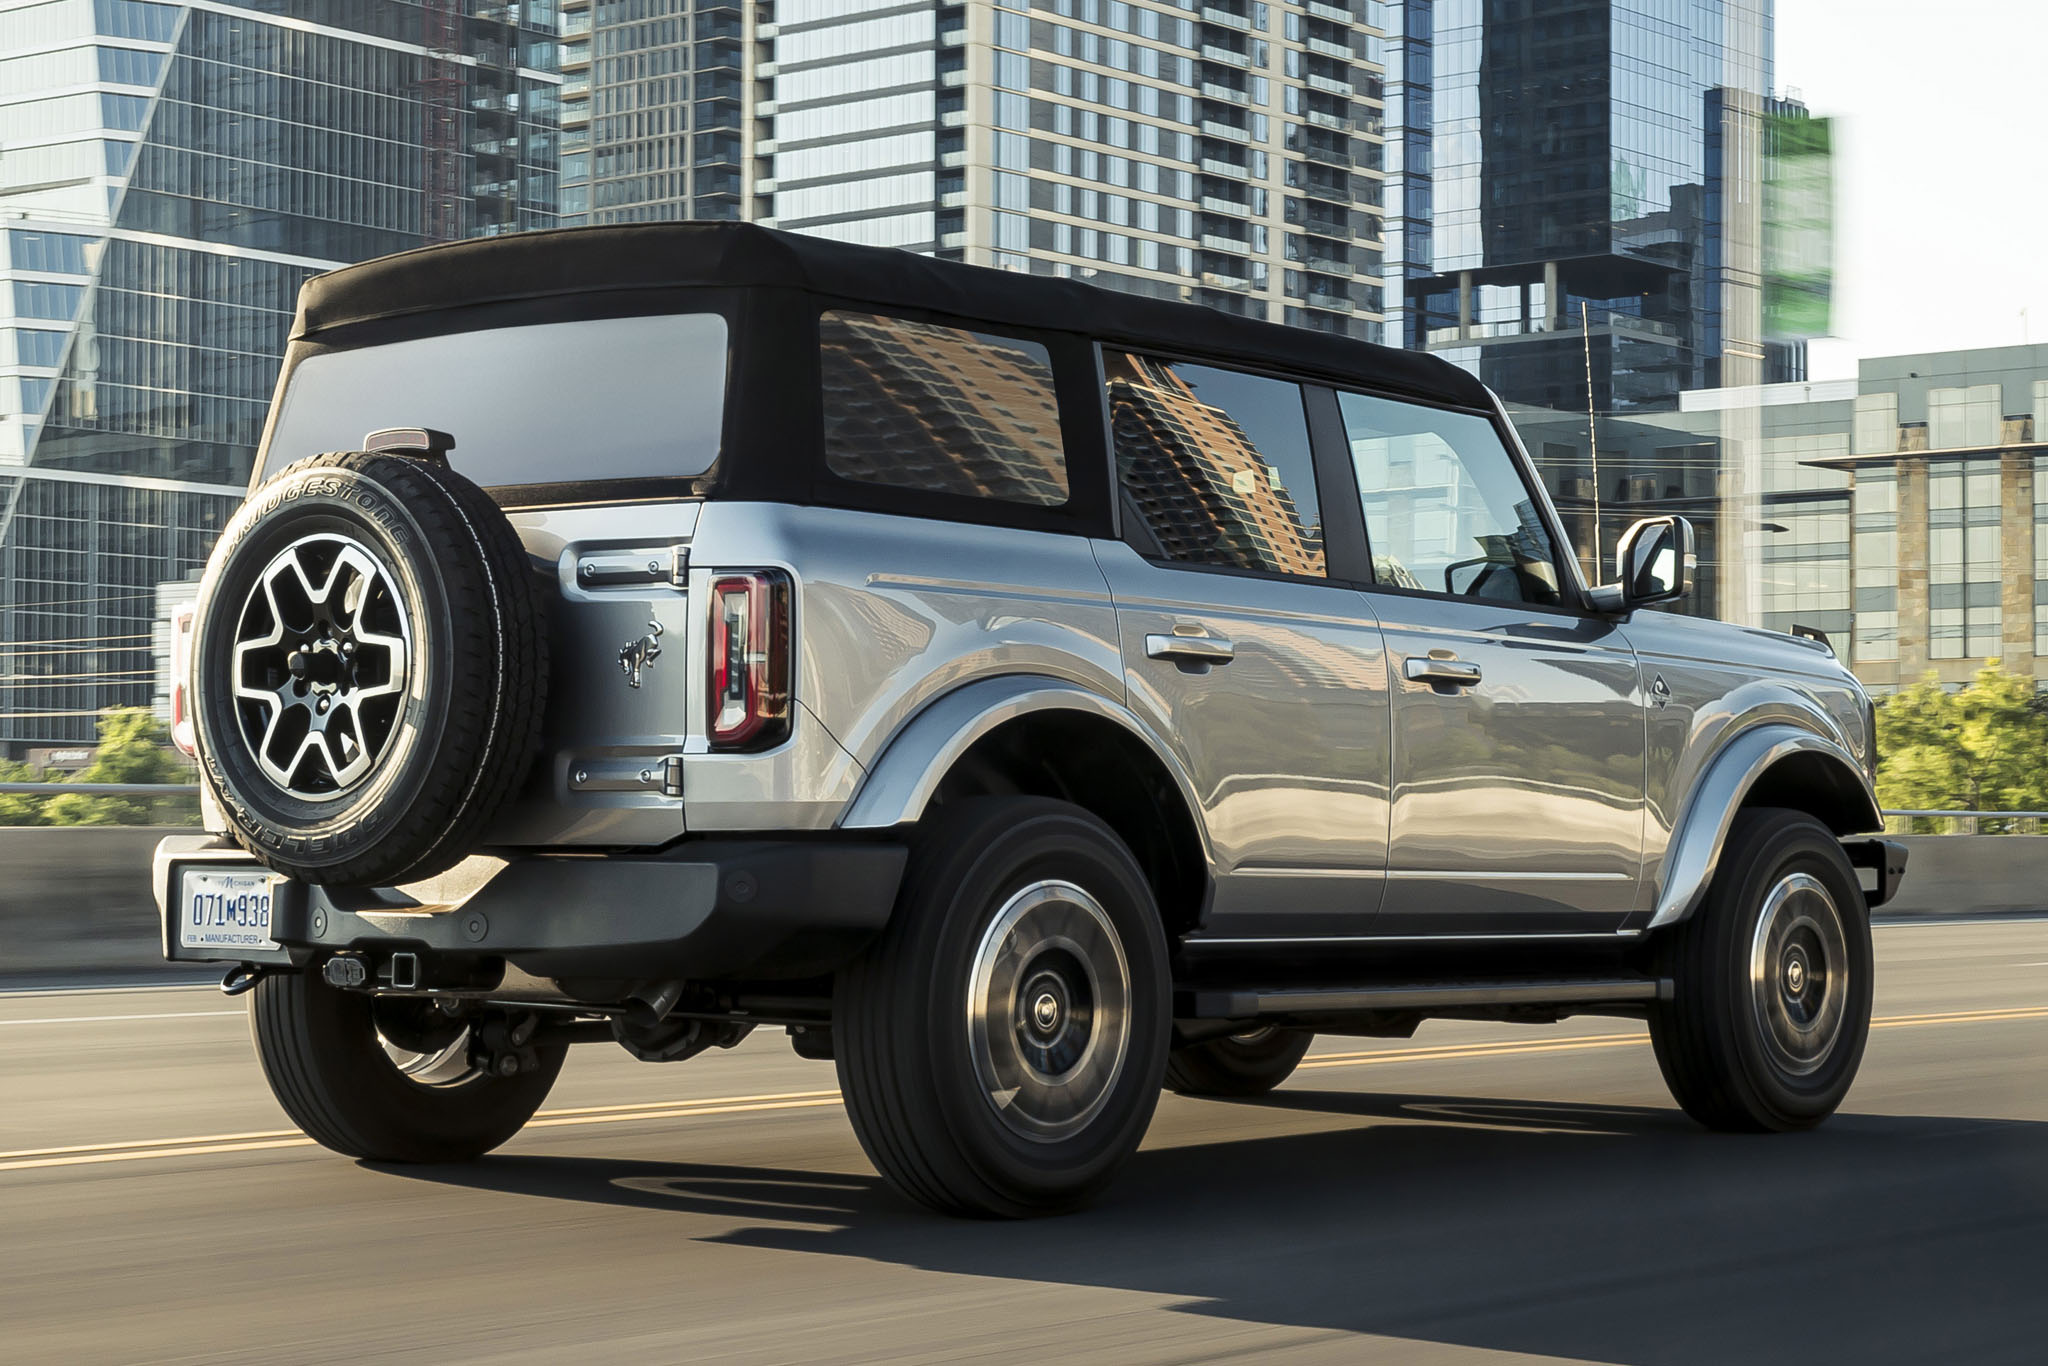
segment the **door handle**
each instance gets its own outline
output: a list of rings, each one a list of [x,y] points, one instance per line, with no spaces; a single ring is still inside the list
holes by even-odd
[[[1440,658],[1428,656],[1409,656],[1404,661],[1404,675],[1408,680],[1457,687],[1469,687],[1481,682],[1482,670],[1478,664],[1451,658]]]
[[[1147,657],[1183,663],[1222,664],[1232,661],[1235,654],[1234,642],[1219,637],[1172,634],[1148,634],[1145,639]]]

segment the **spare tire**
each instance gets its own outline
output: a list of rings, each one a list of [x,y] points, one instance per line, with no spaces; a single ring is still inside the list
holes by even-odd
[[[469,853],[494,813],[522,780],[538,745],[549,670],[544,597],[518,537],[500,510],[480,489],[436,460],[346,451],[295,462],[258,488],[222,533],[199,588],[191,684],[200,767],[235,839],[272,869],[311,883],[388,886],[443,871]]]

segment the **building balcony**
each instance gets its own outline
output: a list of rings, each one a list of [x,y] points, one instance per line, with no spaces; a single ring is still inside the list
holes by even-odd
[[[1254,179],[1250,167],[1227,161],[1206,157],[1199,160],[1199,168],[1203,173],[1227,177],[1248,182]]]
[[[1302,116],[1308,124],[1333,131],[1348,132],[1353,131],[1354,124],[1351,118],[1309,108]]]
[[[1249,204],[1204,194],[1199,201],[1201,208],[1205,211],[1249,220],[1255,215]]]
[[[1216,5],[1204,4],[1199,11],[1202,22],[1215,24],[1247,34],[1257,32],[1249,16]],[[1345,22],[1350,22],[1348,15]]]
[[[1312,290],[1305,296],[1309,306],[1330,311],[1348,314],[1355,311],[1355,305],[1349,297],[1344,295]]]
[[[1355,200],[1349,185],[1338,185],[1312,179],[1290,179],[1288,183],[1291,188],[1298,190],[1306,196],[1325,202],[1348,206]]]
[[[1304,39],[1307,50],[1315,54],[1345,61],[1354,60],[1356,56],[1348,45],[1315,36],[1311,34]]]
[[[1351,169],[1355,157],[1348,147],[1339,147],[1311,142],[1302,145],[1288,148],[1289,152],[1307,161],[1347,169]]]
[[[1236,291],[1249,292],[1253,286],[1249,276],[1206,270],[1199,275],[1200,282],[1205,286]]]
[[[1314,272],[1349,279],[1355,275],[1355,269],[1350,261],[1319,254],[1311,253],[1303,257],[1299,262],[1303,269]]]
[[[1204,232],[1199,239],[1200,246],[1206,250],[1234,253],[1248,253],[1251,249],[1250,242],[1245,239],[1208,232]]]
[[[1202,97],[1225,102],[1244,107],[1250,107],[1252,101],[1249,93],[1224,84],[1204,80],[1198,85]]]
[[[1245,145],[1251,145],[1254,141],[1249,131],[1223,122],[1204,118],[1199,125],[1199,131],[1208,136],[1217,137]]]
[[[1210,43],[1204,43],[1200,48],[1200,54],[1203,60],[1233,66],[1240,69],[1249,70],[1251,66],[1250,54]]]
[[[1325,0],[1305,0],[1303,7],[1310,16],[1349,26],[1357,21],[1356,16],[1345,7],[1329,3]]]
[[[1314,72],[1305,73],[1304,82],[1310,89],[1347,98],[1353,96],[1355,92],[1351,82]]]

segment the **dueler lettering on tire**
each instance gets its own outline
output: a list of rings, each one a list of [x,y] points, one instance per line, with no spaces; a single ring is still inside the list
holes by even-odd
[[[316,456],[287,468],[259,489],[227,527],[205,571],[194,632],[192,691],[200,768],[238,842],[280,873],[326,884],[388,884],[441,871],[469,853],[488,821],[521,780],[538,746],[548,672],[544,601],[517,535],[487,495],[443,465],[390,455],[350,452]]]

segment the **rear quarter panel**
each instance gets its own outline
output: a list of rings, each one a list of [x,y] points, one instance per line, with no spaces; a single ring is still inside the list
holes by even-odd
[[[692,547],[692,583],[721,570],[784,566],[795,576],[798,656],[794,685],[800,725],[816,723],[865,775],[901,728],[937,697],[980,679],[1015,674],[1049,675],[1118,701],[1124,696],[1115,612],[1106,583],[1084,537],[856,511],[760,503],[708,504]],[[707,780],[724,755],[693,760],[685,791],[692,829],[718,828],[719,790]]]

